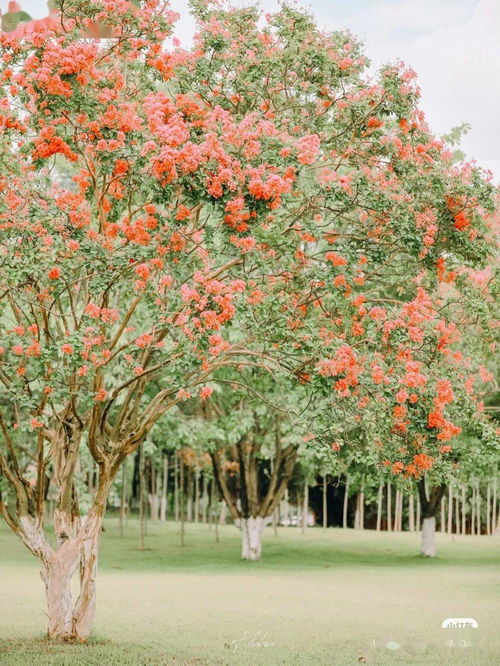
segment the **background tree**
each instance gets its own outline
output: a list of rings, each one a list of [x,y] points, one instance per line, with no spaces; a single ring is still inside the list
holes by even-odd
[[[297,391],[295,395],[288,381],[288,386],[273,387],[269,378],[263,377],[249,369],[244,385],[240,382],[228,380],[204,402],[198,415],[199,421],[198,440],[202,449],[209,453],[215,481],[235,523],[242,532],[242,559],[260,560],[262,549],[262,536],[264,528],[278,508],[294,470],[299,448],[304,436],[303,431],[304,426],[297,417],[298,404],[306,398],[304,391]]]

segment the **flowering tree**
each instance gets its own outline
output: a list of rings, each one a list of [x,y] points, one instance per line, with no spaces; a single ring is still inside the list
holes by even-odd
[[[437,258],[434,284],[432,270],[422,273],[416,278],[415,297],[407,302],[395,298],[392,311],[376,307],[371,312],[377,324],[371,324],[373,339],[359,352],[342,348],[343,356],[319,363],[319,375],[328,376],[338,374],[339,362],[343,362],[352,378],[350,386],[339,394],[339,379],[333,387],[337,394],[332,401],[330,381],[318,380],[333,410],[342,405],[346,418],[332,426],[324,422],[326,431],[335,439],[331,447],[340,458],[350,457],[353,444],[372,465],[374,474],[382,467],[406,489],[416,482],[422,510],[422,555],[435,556],[435,537],[436,514],[448,482],[471,477],[478,464],[489,464],[491,470],[498,462],[500,450],[497,425],[484,410],[483,396],[491,393],[494,376],[485,364],[491,365],[491,354],[496,348],[496,332],[498,328],[498,284],[491,266],[479,271],[459,262],[457,251],[450,248],[446,256]],[[430,280],[426,291],[421,285],[425,279]]]
[[[222,9],[219,2],[192,1],[199,27],[192,50],[186,52],[167,40],[175,18],[164,1],[147,0],[139,5],[121,0],[60,0],[57,16],[22,34],[1,34],[0,161],[1,320],[4,343],[0,363],[2,515],[40,561],[47,594],[50,637],[87,638],[93,618],[99,536],[109,488],[124,459],[139,448],[150,429],[169,408],[192,396],[209,397],[209,381],[225,368],[258,367],[261,371],[291,376],[334,397],[330,419],[347,433],[351,420],[342,403],[364,385],[368,393],[388,375],[391,353],[416,378],[421,369],[411,352],[425,334],[415,317],[426,310],[426,289],[448,254],[458,263],[480,263],[488,254],[486,211],[491,210],[490,187],[476,168],[457,169],[444,145],[432,137],[415,105],[418,97],[411,72],[398,65],[383,69],[376,83],[365,78],[366,59],[350,34],[321,34],[307,15],[286,7],[260,24],[256,8]],[[81,447],[87,447],[98,467],[97,489],[88,515],[81,517],[75,483]],[[54,516],[56,544],[51,546],[44,528],[44,479],[49,469],[58,491]],[[81,588],[76,604],[71,600],[70,579],[79,569]],[[442,337],[453,337],[453,322],[430,322]],[[439,434],[451,428],[440,409],[432,426]],[[411,414],[404,399],[395,418],[398,425]],[[71,178],[64,188],[56,177],[64,170]],[[89,39],[96,27],[108,39]],[[368,406],[370,395],[362,396],[358,411]],[[387,351],[387,359],[376,364],[374,355]]]

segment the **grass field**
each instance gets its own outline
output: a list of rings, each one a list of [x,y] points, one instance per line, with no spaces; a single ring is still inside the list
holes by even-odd
[[[2,524],[0,531],[0,664],[117,665],[170,664],[181,665],[284,664],[288,665],[413,664],[436,666],[443,664],[491,665],[500,663],[500,537],[454,537],[438,535],[439,556],[433,561],[418,557],[418,534],[394,534],[335,529],[310,528],[304,537],[296,528],[281,528],[276,538],[269,527],[265,535],[264,558],[259,564],[239,561],[239,534],[234,526],[221,527],[219,544],[205,525],[187,525],[186,546],[180,547],[177,524],[148,524],[147,550],[138,551],[138,525],[132,520],[120,540],[116,519],[108,518],[101,551],[95,636],[85,645],[49,645],[43,637],[46,619],[43,591],[36,561]],[[480,628],[464,630],[441,629],[441,621],[448,617],[474,617]]]

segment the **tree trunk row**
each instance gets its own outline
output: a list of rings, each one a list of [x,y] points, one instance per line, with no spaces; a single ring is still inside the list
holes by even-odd
[[[436,526],[441,533],[454,534],[490,535],[500,531],[500,517],[496,479],[480,487],[477,482],[468,487],[464,485],[458,487],[450,484],[441,498],[435,517]],[[375,529],[397,532],[407,530],[411,532],[420,530],[422,526],[421,504],[414,492],[406,494],[398,488],[394,488],[390,481],[379,485],[376,502],[376,516]],[[350,482],[347,477],[345,484],[345,491],[343,505],[343,527],[349,527],[349,508],[351,498],[355,503],[353,528],[362,530],[365,526],[365,495],[363,485],[352,499],[349,495]],[[323,519],[325,520],[326,511],[323,507]]]
[[[210,477],[203,473],[199,469],[185,464],[177,452],[174,456],[173,465],[169,465],[169,457],[163,453],[161,469],[156,469],[152,460],[145,457],[142,448],[137,452],[135,478],[129,478],[126,459],[122,467],[119,514],[119,528],[122,537],[132,505],[138,507],[142,536],[147,533],[147,520],[166,522],[172,510],[172,516],[176,521],[209,523],[209,510],[218,510],[210,495],[215,489]],[[181,489],[181,476],[183,480]]]

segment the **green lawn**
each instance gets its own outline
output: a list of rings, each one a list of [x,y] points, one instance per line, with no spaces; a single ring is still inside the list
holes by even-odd
[[[500,537],[438,537],[439,555],[434,561],[419,558],[417,534],[392,534],[336,529],[309,529],[304,537],[297,528],[281,528],[276,539],[269,527],[265,535],[264,558],[259,564],[239,561],[239,534],[234,526],[221,527],[219,544],[205,525],[187,525],[186,546],[179,545],[178,525],[149,524],[146,551],[138,551],[138,524],[132,520],[123,539],[119,537],[116,519],[106,519],[100,566],[95,637],[86,645],[49,645],[43,638],[45,623],[43,590],[36,561],[2,524],[0,531],[0,664],[100,664],[126,665],[159,664],[284,664],[347,665],[360,663],[437,665],[442,664],[492,665],[500,662]],[[479,623],[479,630],[443,630],[440,623],[446,617],[474,617]],[[461,640],[473,645],[460,646]]]

